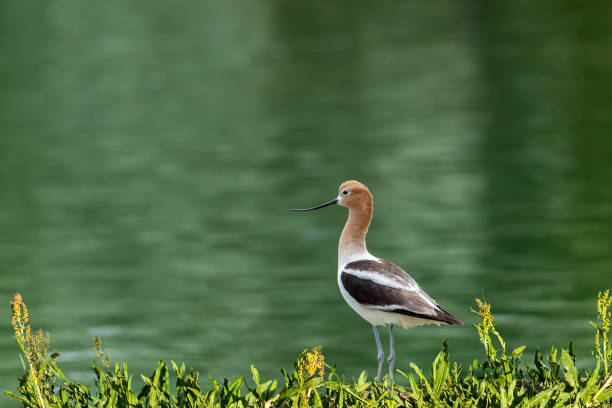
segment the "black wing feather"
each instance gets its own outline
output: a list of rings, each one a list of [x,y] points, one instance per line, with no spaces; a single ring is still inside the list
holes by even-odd
[[[379,308],[383,307],[385,312],[396,313],[445,323],[451,325],[463,323],[456,319],[442,308],[418,286],[414,280],[401,268],[390,262],[382,260],[379,262],[368,260],[352,262],[346,265],[344,269],[349,271],[341,273],[341,281],[348,294],[361,304]],[[351,274],[349,270],[379,273],[387,278],[407,286],[412,286],[415,290],[407,290],[382,284]],[[399,306],[393,309],[385,308],[388,306]]]

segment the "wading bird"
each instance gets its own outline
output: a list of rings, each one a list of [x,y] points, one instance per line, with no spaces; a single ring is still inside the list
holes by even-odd
[[[406,328],[426,324],[442,324],[453,325],[464,324],[443,309],[426,293],[422,290],[414,279],[398,266],[388,261],[374,256],[367,251],[365,238],[372,218],[373,204],[372,195],[366,186],[354,180],[340,184],[338,197],[326,203],[308,209],[294,209],[294,211],[310,211],[336,204],[349,208],[349,215],[339,240],[338,255],[338,283],[342,296],[352,309],[372,325],[378,352],[377,358],[378,362],[377,381],[380,382],[384,356],[377,326],[389,325],[390,340],[388,388],[391,395],[392,377],[395,359],[393,329],[395,324]]]

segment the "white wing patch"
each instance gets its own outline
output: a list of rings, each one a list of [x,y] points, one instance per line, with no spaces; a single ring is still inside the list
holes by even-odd
[[[391,277],[378,273],[374,271],[364,271],[352,269],[348,269],[344,268],[343,272],[353,275],[361,279],[366,279],[378,284],[408,291],[418,291],[419,289],[418,285],[414,285],[411,283],[404,280],[395,279]]]

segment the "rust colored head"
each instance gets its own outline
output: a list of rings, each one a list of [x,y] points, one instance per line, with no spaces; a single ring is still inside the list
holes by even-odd
[[[328,202],[310,208],[302,209],[293,209],[293,211],[310,211],[315,210],[336,204],[339,204],[348,208],[351,210],[356,210],[360,211],[365,210],[371,213],[373,204],[372,196],[367,187],[358,181],[352,180],[340,184],[338,197]]]
[[[363,184],[354,180],[343,182],[339,187],[338,204],[346,207],[350,209],[361,210],[361,209],[370,211],[372,210],[373,200],[372,196],[368,188]]]

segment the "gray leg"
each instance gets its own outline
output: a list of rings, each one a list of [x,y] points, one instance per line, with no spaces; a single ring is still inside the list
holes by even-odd
[[[373,329],[377,347],[378,354],[377,357],[378,364],[377,377],[377,382],[381,382],[381,375],[384,358],[384,353],[382,347],[381,342],[377,328],[374,324]]]
[[[393,326],[391,323],[390,328],[390,353],[388,358],[389,370],[388,382],[389,396],[392,397],[392,381],[393,373],[395,358],[394,345],[393,330]]]

